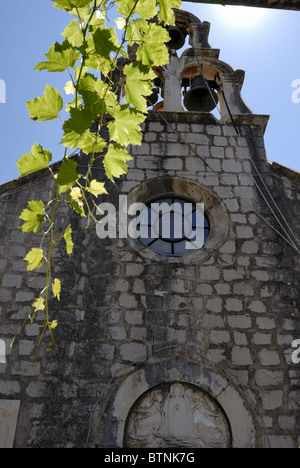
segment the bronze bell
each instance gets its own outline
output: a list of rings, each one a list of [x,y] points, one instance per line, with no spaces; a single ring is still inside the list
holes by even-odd
[[[156,104],[158,100],[159,96],[159,89],[157,88],[153,88],[151,95],[147,96],[148,105],[152,105],[152,106]]]
[[[218,102],[218,96],[214,89],[218,89],[218,84],[214,81],[207,81],[200,75],[190,80],[190,90],[184,93],[184,104],[185,108],[189,111],[204,112],[210,112],[217,106]],[[186,78],[184,81],[184,86],[186,86]],[[208,88],[209,85],[210,91]]]
[[[156,78],[153,80],[153,84],[154,88],[153,87],[152,91],[151,95],[147,96],[148,105],[150,106],[150,105],[154,106],[157,102],[159,98],[160,89],[162,86],[162,82],[160,78]]]
[[[170,36],[170,41],[166,43],[167,46],[172,49],[178,50],[182,48],[184,46],[186,37],[187,34],[185,30],[181,29],[177,26],[168,26],[167,29]]]

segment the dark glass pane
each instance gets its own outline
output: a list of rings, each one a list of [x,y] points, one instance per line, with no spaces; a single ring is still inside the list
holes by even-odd
[[[197,250],[203,246],[209,235],[210,229],[210,223],[202,204],[194,203],[175,197],[167,197],[152,202],[140,215],[138,222],[138,229],[141,233],[140,240],[148,247],[157,252],[168,255],[182,255]]]

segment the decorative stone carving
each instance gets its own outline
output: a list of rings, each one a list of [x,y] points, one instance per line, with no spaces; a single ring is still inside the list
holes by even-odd
[[[175,383],[154,388],[137,401],[130,413],[127,422],[125,440],[125,446],[135,448],[168,448],[173,447],[214,448],[225,448],[230,447],[231,439],[228,423],[222,411],[208,395],[196,387],[185,384]]]

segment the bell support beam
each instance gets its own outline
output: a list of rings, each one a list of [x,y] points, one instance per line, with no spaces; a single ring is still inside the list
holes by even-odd
[[[222,0],[222,3],[220,0],[220,4],[241,6],[258,7],[268,8],[275,9],[292,10],[296,10],[300,11],[300,0],[251,0],[253,1],[245,0]],[[207,4],[207,1],[203,2],[199,0],[190,0],[190,2],[195,3],[202,3]],[[216,2],[210,2],[215,3]]]

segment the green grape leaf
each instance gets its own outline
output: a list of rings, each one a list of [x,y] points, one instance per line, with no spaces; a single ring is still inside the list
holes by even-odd
[[[141,61],[144,65],[150,68],[155,65],[156,66],[161,66],[169,63],[169,56],[168,49],[165,43],[169,41],[170,37],[167,29],[153,23],[149,23],[145,29],[145,34],[143,43],[139,47],[137,51],[137,60]]]
[[[65,86],[64,89],[67,95],[71,95],[75,94],[76,90],[72,81],[68,81]]]
[[[79,178],[79,175],[76,170],[77,168],[77,162],[69,159],[64,161],[63,162],[56,177],[56,181],[59,186],[59,192],[60,194],[65,192],[71,188],[76,182]]]
[[[156,0],[139,0],[135,7],[133,12],[133,4],[132,0],[119,0],[116,2],[119,6],[118,12],[126,17],[133,14],[137,14],[141,16],[141,17],[145,19],[149,19],[157,15],[156,4]]]
[[[89,129],[96,118],[96,116],[91,113],[89,109],[82,109],[70,108],[70,114],[71,116],[69,120],[65,122],[63,126],[64,134],[62,139],[62,143],[67,147],[73,149],[77,148],[85,133]]]
[[[118,52],[119,47],[119,43],[117,35],[115,29],[113,28],[98,27],[92,35],[93,40],[96,52],[99,56],[106,57],[112,52]]]
[[[45,204],[41,201],[30,201],[27,207],[20,216],[21,221],[22,220],[26,222],[21,227],[23,232],[29,232],[33,231],[36,234],[40,227],[45,221]]]
[[[63,108],[63,100],[60,94],[56,89],[51,86],[47,84],[44,92],[44,96],[40,96],[32,101],[27,101],[27,108],[29,112],[31,119],[40,121],[40,122],[57,119],[59,113]]]
[[[67,194],[71,205],[75,212],[76,212],[82,216],[82,217],[86,217],[85,211],[84,209],[83,198],[80,187],[73,187],[73,188],[69,190]]]
[[[78,92],[83,96],[84,102],[85,107],[89,109],[95,116],[99,115],[99,106],[103,107],[102,106],[102,102],[106,106],[104,109],[105,111],[108,106],[114,107],[118,104],[116,94],[109,89],[110,85],[90,74],[86,74],[80,81],[78,88]]]
[[[126,162],[131,160],[132,158],[124,148],[118,145],[110,145],[107,153],[104,158],[104,166],[106,175],[109,179],[113,181],[113,178],[118,178],[122,175],[127,173],[128,169]]]
[[[32,306],[35,310],[37,313],[37,311],[41,311],[45,310],[45,299],[41,297],[40,297],[36,299],[32,305]]]
[[[156,0],[139,0],[135,9],[135,13],[139,15],[140,15],[141,18],[148,19],[152,18],[157,15],[156,4]]]
[[[46,168],[52,160],[52,154],[41,146],[36,143],[32,148],[31,153],[26,153],[17,161],[17,165],[19,169],[19,176],[23,177],[29,174]]]
[[[125,100],[127,104],[131,104],[138,110],[142,112],[146,112],[147,106],[147,102],[144,96],[149,96],[152,92],[152,81],[157,75],[150,69],[141,65],[139,62],[135,62],[128,65],[126,65],[124,69],[124,73],[126,76],[126,87],[125,89],[126,93]]]
[[[92,37],[86,39],[87,47],[85,53],[86,58],[85,60],[85,64],[87,67],[96,71],[101,70],[102,74],[106,76],[110,73],[111,69],[114,67],[116,60],[110,56],[111,52],[120,53],[125,56],[127,55],[123,49],[120,49],[118,38],[114,28],[97,27],[92,33]]]
[[[89,15],[89,17],[87,18],[85,19],[90,20],[89,22],[90,26],[97,27],[101,26],[106,23],[106,12],[104,11],[97,10],[95,14],[91,20]]]
[[[98,196],[102,194],[107,194],[107,192],[105,188],[105,184],[103,183],[101,183],[94,179],[90,182],[90,186],[87,189],[87,191],[97,197]]]
[[[130,45],[133,45],[136,41],[136,43],[143,42],[144,40],[144,32],[147,27],[147,23],[144,19],[140,18],[136,18],[133,20],[128,25],[126,31],[126,38]]]
[[[54,8],[58,8],[66,11],[70,11],[74,9],[72,8],[82,8],[89,4],[92,1],[90,0],[51,0],[55,2]]]
[[[61,281],[58,279],[56,277],[52,286],[52,289],[54,297],[58,299],[58,301],[60,301],[61,287]]]
[[[27,271],[32,271],[36,269],[38,270],[42,267],[44,259],[44,253],[42,249],[34,248],[26,255],[27,256],[23,259],[28,262]]]
[[[74,19],[65,29],[62,34],[69,43],[73,46],[78,48],[82,46],[84,42],[84,37],[83,32],[80,26],[81,26],[80,22],[78,20]]]
[[[66,246],[67,254],[70,255],[73,253],[74,244],[72,240],[72,232],[71,225],[69,225],[65,231],[64,236],[63,236],[66,243]]]
[[[126,146],[130,144],[136,145],[140,145],[142,141],[141,129],[140,124],[146,119],[145,115],[132,108],[127,105],[116,106],[113,110],[112,108],[111,114],[115,121],[110,122],[108,126],[110,132],[110,136],[111,140]]]
[[[169,25],[175,25],[175,18],[174,13],[172,9],[174,8],[181,9],[181,0],[158,0],[159,11],[158,18],[159,16],[159,21]]]
[[[133,4],[132,0],[117,0],[116,3],[117,4],[119,5],[117,12],[127,17],[132,13],[133,9]]]
[[[76,51],[70,43],[66,40],[63,44],[56,43],[51,47],[46,55],[48,61],[42,62],[38,64],[34,69],[39,71],[43,70],[47,70],[49,72],[63,72],[69,67],[74,68],[76,63],[80,57],[80,53]]]
[[[53,320],[49,325],[49,327],[52,331],[52,329],[56,329],[58,325],[58,320]],[[60,300],[59,298],[58,300]]]
[[[98,135],[94,133],[89,130],[87,130],[81,137],[81,138],[77,140],[78,148],[82,150],[85,154],[89,154],[102,153],[104,149],[107,145],[107,142],[104,140]]]

